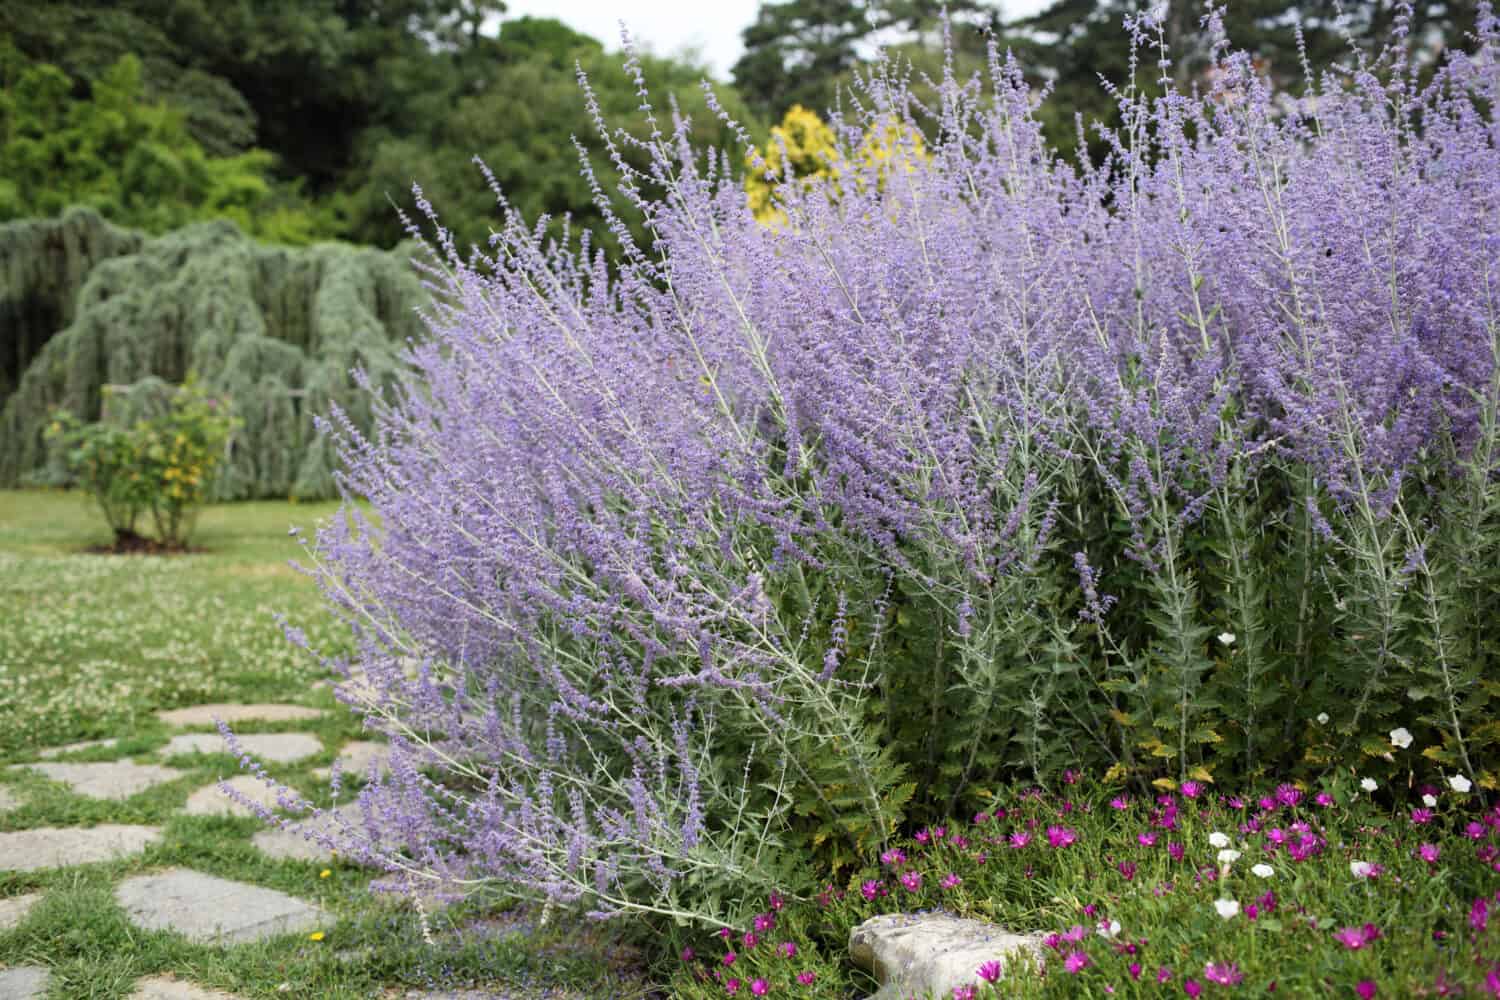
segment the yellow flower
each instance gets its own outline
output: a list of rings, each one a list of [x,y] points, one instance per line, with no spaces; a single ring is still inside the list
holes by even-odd
[[[331,869],[323,869],[319,874],[319,879],[325,879],[331,876]]]
[[[324,940],[325,935],[323,931],[316,931],[308,935],[309,940],[316,942]]]

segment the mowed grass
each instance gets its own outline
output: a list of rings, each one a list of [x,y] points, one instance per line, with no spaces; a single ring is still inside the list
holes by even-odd
[[[315,647],[334,654],[348,646],[342,629],[322,607],[315,585],[288,564],[302,552],[289,527],[309,530],[338,509],[332,504],[247,503],[206,508],[193,538],[194,554],[167,556],[99,556],[86,550],[110,540],[102,521],[82,496],[67,492],[0,491],[0,785],[21,803],[0,815],[0,831],[116,823],[161,825],[162,839],[140,855],[110,863],[35,872],[0,872],[0,899],[41,891],[45,897],[16,929],[0,933],[0,967],[35,963],[52,968],[50,998],[126,998],[142,975],[168,974],[245,996],[359,997],[397,995],[409,988],[480,986],[506,997],[639,995],[643,992],[625,949],[568,928],[539,929],[523,914],[505,914],[474,899],[430,916],[428,942],[418,912],[399,897],[378,897],[367,888],[376,873],[349,864],[270,860],[251,845],[259,820],[181,815],[188,794],[238,771],[228,753],[166,757],[159,751],[173,732],[154,717],[160,709],[212,702],[283,702],[329,710],[314,722],[241,725],[239,731],[307,731],[319,736],[323,754],[269,771],[322,805],[334,805],[327,782],[312,777],[349,740],[370,738],[355,715],[336,702],[320,662],[284,639],[278,615],[305,630]],[[302,933],[236,947],[195,946],[176,934],[136,929],[113,899],[114,886],[125,876],[176,866],[260,885],[318,902],[330,915],[317,941]],[[63,759],[74,761],[129,759],[180,767],[184,776],[119,802],[86,798],[15,764],[33,761],[42,747],[105,737],[119,738],[117,747],[82,750]]]

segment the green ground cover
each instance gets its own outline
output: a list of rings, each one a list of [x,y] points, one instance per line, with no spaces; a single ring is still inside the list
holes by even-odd
[[[626,959],[610,942],[535,928],[523,915],[487,913],[481,904],[465,903],[433,916],[429,945],[415,910],[367,892],[373,873],[347,864],[270,860],[250,845],[259,820],[181,814],[188,794],[238,770],[230,755],[174,756],[183,777],[118,802],[85,798],[32,772],[8,770],[8,765],[35,760],[38,748],[114,736],[118,746],[81,751],[64,758],[73,761],[128,759],[158,763],[169,732],[152,714],[161,709],[216,702],[287,702],[334,710],[318,721],[240,726],[245,731],[301,730],[316,733],[326,750],[320,756],[269,770],[323,805],[332,804],[329,787],[309,773],[330,764],[342,743],[363,737],[356,717],[336,704],[319,664],[284,640],[275,617],[283,613],[325,648],[338,646],[336,626],[321,610],[314,585],[286,563],[300,551],[287,530],[331,515],[335,506],[250,503],[204,509],[189,555],[158,557],[92,555],[86,548],[109,543],[108,530],[82,496],[66,492],[0,492],[0,785],[22,804],[0,814],[0,832],[46,827],[138,822],[164,827],[160,842],[128,860],[26,873],[0,873],[0,899],[40,891],[46,896],[17,929],[0,933],[0,967],[37,963],[52,968],[51,998],[124,998],[140,976],[167,973],[246,996],[366,997],[397,989],[468,985],[497,987],[502,996],[637,995]],[[177,935],[133,928],[112,898],[112,885],[130,875],[174,866],[277,889],[323,905],[333,917],[317,941],[301,933],[229,948],[192,945]]]

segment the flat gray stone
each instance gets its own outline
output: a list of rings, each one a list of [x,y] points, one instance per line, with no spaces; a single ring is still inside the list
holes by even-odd
[[[20,966],[0,970],[0,1000],[30,1000],[42,997],[46,992],[50,975],[48,968],[38,966]]]
[[[1006,967],[1013,956],[1023,952],[1040,953],[1043,934],[1020,935],[983,921],[963,919],[939,911],[916,914],[886,914],[873,917],[851,930],[849,950],[853,964],[870,972],[883,986],[874,998],[882,1000],[910,995],[952,997],[954,988],[982,983],[976,971],[984,963],[995,959]]]
[[[102,799],[123,800],[156,785],[171,781],[181,776],[181,771],[157,765],[142,765],[125,760],[99,763],[70,763],[52,762],[17,765],[13,768],[36,771],[55,781],[68,785],[74,793]]]
[[[12,930],[23,922],[29,912],[43,897],[43,893],[31,893],[24,895],[4,898],[0,898],[0,932]]]
[[[291,763],[322,753],[322,743],[313,735],[305,733],[283,733],[279,734],[237,734],[236,739],[242,751],[264,761],[279,763]],[[180,754],[232,754],[229,745],[219,733],[194,733],[174,736],[161,751],[164,756]]]
[[[219,720],[229,724],[250,721],[276,722],[281,721],[297,721],[321,718],[326,713],[322,710],[287,704],[249,704],[216,703],[158,712],[157,718],[168,725],[181,726],[215,725]]]
[[[217,782],[194,791],[189,797],[183,810],[187,815],[248,817],[258,815],[253,809],[229,796]],[[277,809],[277,791],[252,775],[245,774],[232,777],[224,783],[246,798],[271,810]]]
[[[160,835],[160,827],[104,824],[92,827],[40,828],[0,834],[0,871],[30,871],[106,861],[141,852]]]
[[[363,780],[368,780],[372,763],[378,768],[378,774],[385,775],[389,773],[389,748],[387,744],[370,741],[356,741],[345,744],[340,750],[336,763],[341,767],[344,780],[356,778]],[[332,768],[318,768],[311,772],[315,777],[326,780],[332,777]]]
[[[128,1000],[239,1000],[235,995],[166,976],[155,976],[138,980]]]
[[[320,908],[284,893],[180,868],[125,879],[116,887],[116,899],[136,925],[149,930],[171,930],[182,934],[195,943],[234,944],[261,940],[275,935],[313,931],[329,919]]]
[[[42,759],[53,759],[60,756],[72,753],[101,747],[112,748],[118,745],[118,738],[103,739],[79,742],[61,746],[44,749],[38,752],[37,756]]]
[[[4,786],[0,786],[0,813],[6,812],[20,805],[22,800],[13,792]]]
[[[309,830],[337,837],[345,827],[351,827],[357,837],[363,840],[368,837],[363,810],[358,801],[351,801],[314,817],[298,822],[294,829],[270,828],[257,832],[252,838],[252,845],[269,856],[276,859],[331,862],[335,856],[320,843],[302,836],[302,831]],[[393,825],[379,826],[380,843],[388,849],[400,842],[401,838]],[[437,909],[446,903],[435,903]],[[389,894],[380,894],[379,899]]]

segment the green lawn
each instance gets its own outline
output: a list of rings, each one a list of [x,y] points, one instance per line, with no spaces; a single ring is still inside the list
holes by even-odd
[[[322,804],[331,804],[328,788],[308,773],[329,764],[344,741],[363,738],[357,718],[335,702],[318,661],[285,641],[275,618],[283,614],[323,649],[338,650],[341,631],[320,607],[315,585],[287,564],[301,553],[288,527],[310,528],[335,506],[258,502],[205,509],[188,556],[97,556],[85,550],[108,541],[108,531],[83,497],[69,492],[0,492],[0,784],[23,803],[0,817],[0,831],[106,823],[144,823],[164,826],[162,841],[127,861],[29,873],[0,873],[0,898],[43,890],[46,898],[16,930],[0,933],[0,965],[43,964],[52,968],[51,998],[126,997],[138,977],[165,972],[247,996],[366,997],[392,989],[483,984],[510,998],[549,995],[625,996],[644,992],[610,943],[530,930],[524,919],[517,934],[471,901],[434,918],[435,945],[426,944],[415,911],[370,896],[371,872],[341,864],[269,860],[250,845],[258,820],[186,816],[178,812],[189,793],[235,771],[228,754],[172,759],[185,776],[117,803],[84,798],[31,772],[9,770],[6,765],[30,761],[42,747],[101,737],[119,737],[120,745],[75,753],[71,761],[130,758],[157,763],[170,731],[153,717],[161,709],[211,702],[285,701],[333,710],[321,722],[239,727],[246,731],[314,731],[326,750],[321,756],[270,771]],[[194,946],[172,933],[146,933],[130,925],[110,894],[114,883],[126,875],[177,865],[266,886],[322,903],[335,917],[316,942],[301,934],[233,948]]]

